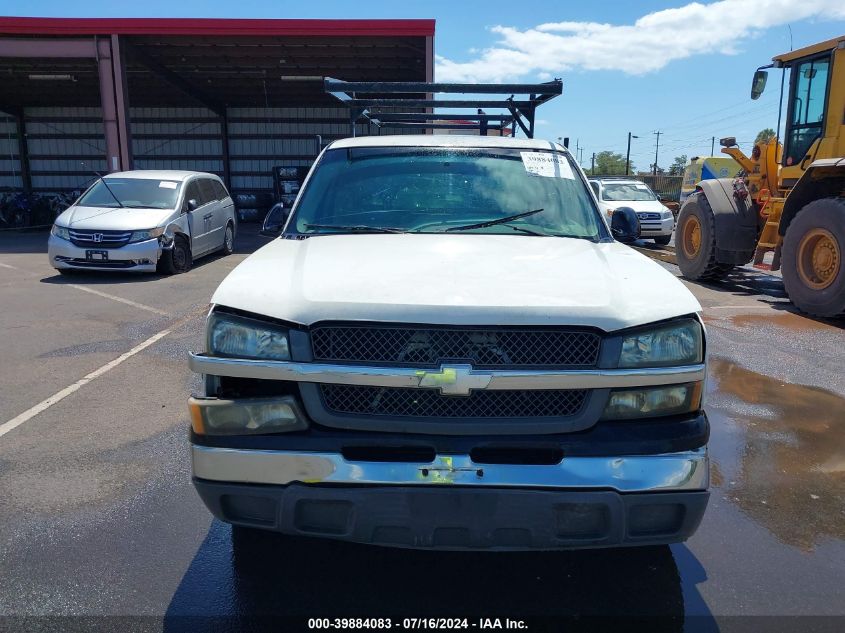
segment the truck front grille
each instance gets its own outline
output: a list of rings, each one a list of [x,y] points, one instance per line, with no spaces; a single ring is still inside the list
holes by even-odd
[[[435,366],[444,361],[465,361],[477,368],[539,367],[576,368],[592,367],[597,364],[601,340],[600,336],[594,332],[565,329],[456,328],[451,327],[371,325],[316,325],[311,332],[313,360],[323,362],[349,362],[417,366]]]
[[[329,384],[319,386],[325,407],[333,413],[374,416],[428,418],[520,418],[566,417],[578,414],[586,402],[587,390],[492,390],[474,391],[468,396],[443,396],[437,389],[391,388]]]

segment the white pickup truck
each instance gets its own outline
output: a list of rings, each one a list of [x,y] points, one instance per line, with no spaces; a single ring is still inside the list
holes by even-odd
[[[564,147],[547,141],[486,137],[407,135],[364,137],[333,142],[319,156],[277,238],[246,259],[223,282],[213,296],[204,353],[190,355],[190,368],[204,376],[204,393],[190,398],[193,475],[198,493],[215,516],[237,527],[414,548],[515,550],[599,547],[670,543],[686,539],[697,529],[708,501],[708,422],[702,407],[706,347],[698,302],[670,272],[613,238],[635,238],[639,227],[632,209],[618,209],[608,225],[583,174]]]

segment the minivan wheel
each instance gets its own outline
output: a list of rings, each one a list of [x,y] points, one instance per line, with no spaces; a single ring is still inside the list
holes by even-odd
[[[232,254],[234,250],[234,229],[231,222],[227,224],[224,234],[224,238],[223,245],[221,251],[224,256]]]
[[[187,272],[191,266],[191,252],[187,240],[182,236],[176,236],[174,240],[174,245],[172,249],[163,251],[158,263],[157,268],[158,272],[169,275]]]

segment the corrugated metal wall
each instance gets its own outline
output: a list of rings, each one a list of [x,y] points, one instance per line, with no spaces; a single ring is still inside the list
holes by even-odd
[[[0,191],[15,190],[21,190],[22,182],[19,156],[19,148],[17,136],[16,120],[12,117],[0,113]]]
[[[170,169],[211,172],[223,176],[223,147],[220,118],[207,108],[130,108],[130,122],[135,169]]]
[[[271,172],[273,166],[310,166],[318,152],[318,134],[324,144],[349,135],[348,110],[343,107],[299,107],[295,108],[229,108],[228,113],[231,190],[235,193],[269,193],[273,190]],[[48,108],[27,108],[24,113],[33,190],[38,193],[47,194],[84,188],[93,179],[93,171],[107,172],[105,141],[101,109],[88,107],[52,107]],[[220,118],[207,108],[130,108],[132,147],[136,169],[175,169],[205,171],[224,176],[222,128]],[[0,187],[21,187],[15,120],[0,117]],[[359,124],[356,129],[358,136],[379,132],[365,124]]]
[[[47,194],[84,188],[95,177],[93,171],[107,171],[104,129],[100,108],[84,107],[51,107],[47,108],[25,108],[24,115],[33,191]]]
[[[231,189],[236,193],[271,192],[273,187],[271,172],[273,166],[310,166],[318,153],[318,134],[323,144],[351,135],[347,108],[300,107],[296,108],[232,108],[228,110],[230,149]],[[358,124],[356,134],[365,136],[368,132],[368,125]]]

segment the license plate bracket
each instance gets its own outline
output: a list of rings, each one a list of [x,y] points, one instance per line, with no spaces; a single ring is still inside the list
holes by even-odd
[[[108,250],[86,250],[86,260],[91,261],[108,261]]]

